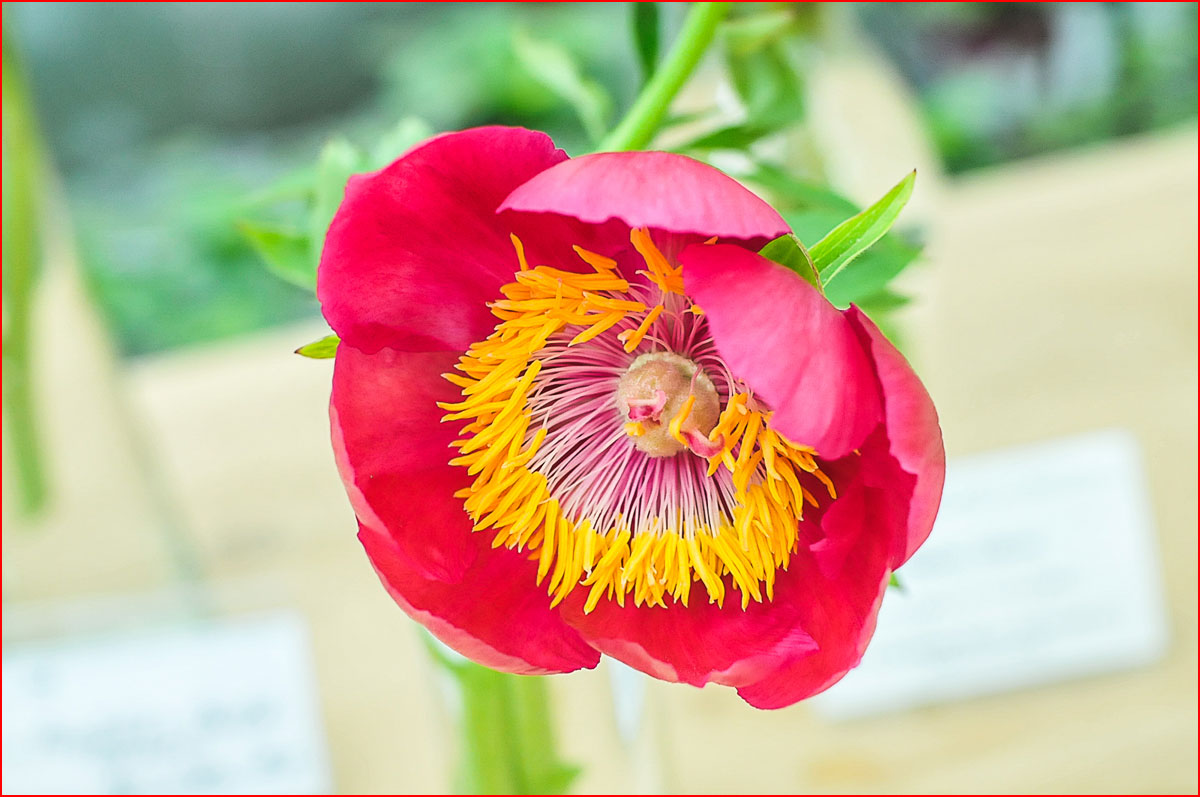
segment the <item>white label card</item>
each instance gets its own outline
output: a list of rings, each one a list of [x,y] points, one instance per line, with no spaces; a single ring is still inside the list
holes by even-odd
[[[329,767],[319,713],[307,630],[301,617],[291,612],[231,620],[202,621],[135,633],[5,645],[3,660],[3,792],[8,793],[307,793],[330,791]]]
[[[955,459],[949,464],[943,504],[927,544],[896,574],[904,588],[887,591],[876,632],[860,667],[812,703],[832,718],[845,718],[970,697],[1150,663],[1163,655],[1167,644],[1167,629],[1155,539],[1137,443],[1128,431],[1108,430],[1078,437]]]

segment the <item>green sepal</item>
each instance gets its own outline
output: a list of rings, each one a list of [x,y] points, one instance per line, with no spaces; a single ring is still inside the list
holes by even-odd
[[[786,267],[795,272],[816,288],[820,292],[824,293],[820,276],[808,252],[798,237],[790,232],[771,241],[759,250],[759,254],[764,257]]]
[[[329,359],[335,357],[340,342],[340,338],[335,334],[331,334],[320,339],[302,346],[295,350],[295,354],[314,359]]]
[[[810,249],[810,254],[824,282],[828,284],[851,262],[887,233],[911,195],[916,175],[915,169],[903,179],[878,201],[862,212],[840,224]]]
[[[904,593],[905,588],[894,572],[890,573],[889,574],[887,587],[894,588]]]

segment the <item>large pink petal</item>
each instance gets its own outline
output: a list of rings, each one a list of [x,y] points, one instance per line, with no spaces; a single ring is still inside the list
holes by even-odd
[[[804,574],[803,580],[789,578],[790,594],[776,597],[800,603],[804,626],[820,647],[813,655],[779,660],[754,683],[739,686],[738,694],[751,705],[766,709],[785,707],[829,688],[860,662],[873,632],[888,578],[888,536],[877,532],[878,513],[884,498],[877,491],[856,481],[845,486],[839,497],[820,519],[825,538],[811,551],[816,562]],[[820,561],[830,548],[836,548],[836,567]]]
[[[456,356],[449,352],[408,353],[387,349],[368,355],[343,342],[336,356],[330,410],[335,458],[357,517],[363,525],[393,539],[396,552],[407,557],[413,569],[428,578],[457,580],[476,557],[476,546],[470,538],[471,524],[460,502],[452,493],[470,483],[464,469],[448,465],[454,451],[448,446],[457,433],[456,425],[439,423],[443,413],[434,402],[460,400],[457,389],[439,376],[453,365]]]
[[[600,651],[658,678],[700,686],[710,682],[751,690],[746,699],[762,707],[781,707],[814,694],[836,681],[859,661],[874,628],[874,618],[887,577],[886,536],[874,533],[875,493],[853,481],[821,518],[823,540],[818,546],[837,545],[837,564],[827,567],[820,550],[797,549],[788,571],[779,573],[773,602],[752,603],[743,611],[735,593],[731,592],[723,608],[707,602],[703,590],[694,590],[691,606],[634,607],[631,601],[623,608],[603,599],[589,615],[582,612],[583,595],[572,594],[563,607],[563,617]],[[790,675],[786,683],[776,683],[785,670]]]
[[[507,226],[496,215],[497,206],[518,185],[567,157],[545,134],[518,128],[484,127],[434,137],[379,172],[353,177],[327,235],[318,275],[318,294],[324,315],[342,340],[369,353],[386,346],[406,350],[462,350],[489,334],[495,323],[485,304],[497,298],[500,286],[511,280],[517,261]]]
[[[549,608],[549,597],[535,585],[536,566],[524,555],[504,548],[489,549],[484,533],[474,535],[481,552],[457,584],[426,578],[410,566],[409,558],[396,551],[395,540],[362,525],[359,536],[372,563],[388,591],[403,610],[450,647],[478,663],[501,671],[532,675],[565,672],[596,666],[600,654],[586,643]]]
[[[730,591],[723,608],[709,602],[701,585],[695,585],[688,608],[676,603],[667,607],[635,607],[631,598],[624,607],[604,598],[590,614],[581,610],[588,590],[578,587],[561,607],[563,618],[597,649],[659,679],[701,686],[710,682],[736,686],[751,683],[782,660],[811,653],[817,645],[800,623],[796,606],[753,602],[743,612],[738,594]]]
[[[734,180],[713,167],[682,155],[662,152],[619,152],[594,154],[568,160],[547,169],[515,189],[501,205],[502,210],[558,214],[597,224],[616,218],[631,227],[647,227],[674,233],[689,233],[741,240],[758,246],[790,230],[786,223],[772,207]]]
[[[911,490],[906,528],[893,547],[891,568],[896,569],[911,556],[930,534],[940,504],[945,476],[945,452],[936,410],[927,391],[907,361],[886,338],[872,321],[853,305],[847,312],[848,317],[864,335],[875,363],[883,394],[889,452],[903,471],[915,477],[915,484]]]
[[[549,608],[549,598],[536,585],[536,567],[525,556],[503,549],[492,550],[489,533],[472,533],[467,513],[452,493],[470,482],[464,469],[447,464],[454,451],[447,446],[457,433],[456,425],[439,423],[442,414],[435,401],[456,399],[457,390],[439,376],[456,360],[451,352],[399,352],[386,348],[370,356],[342,343],[335,362],[331,415],[336,459],[359,522],[361,540],[378,574],[401,607],[454,649],[493,668],[522,673],[560,672],[594,666],[599,656]]]
[[[736,246],[719,245],[687,247],[682,254],[685,289],[703,310],[718,351],[734,373],[774,408],[772,426],[793,440],[816,449],[823,457],[836,459],[852,451],[883,419],[879,381],[854,325],[807,282],[784,267]]]

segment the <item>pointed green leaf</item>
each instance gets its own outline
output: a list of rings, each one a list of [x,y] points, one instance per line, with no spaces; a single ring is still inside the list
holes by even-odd
[[[335,357],[338,346],[340,342],[340,338],[335,334],[331,334],[318,340],[302,346],[295,350],[295,354],[314,359],[327,359]]]
[[[244,220],[237,223],[238,228],[271,271],[282,279],[309,290],[314,290],[316,283],[316,263],[311,259],[309,237],[292,229],[271,226]]]
[[[770,242],[759,251],[760,255],[784,266],[794,271],[819,290],[823,292],[821,281],[818,273],[807,251],[799,239],[794,235],[789,233],[779,237]]]
[[[906,590],[894,572],[889,574],[888,583],[888,588],[894,588],[902,592]]]
[[[529,75],[570,105],[576,113],[584,129],[593,141],[599,141],[605,134],[612,109],[612,100],[599,84],[585,77],[569,52],[554,42],[533,39],[526,31],[517,30],[513,43],[515,55],[521,65]]]
[[[846,307],[851,303],[862,304],[864,300],[882,290],[904,269],[915,261],[920,254],[921,247],[893,231],[884,236],[843,270],[836,281],[829,282],[828,273],[821,274],[825,284],[827,298],[838,307]],[[781,213],[796,235],[803,240],[818,241],[844,217],[843,213],[831,210],[806,210],[797,212],[785,210]]]
[[[633,34],[635,46],[641,67],[643,85],[654,74],[658,59],[660,43],[660,19],[659,4],[654,2],[639,2],[631,4]]]
[[[915,170],[903,179],[877,202],[862,212],[840,224],[810,249],[810,254],[825,283],[829,283],[851,262],[884,235],[893,224],[912,193],[916,174]]]

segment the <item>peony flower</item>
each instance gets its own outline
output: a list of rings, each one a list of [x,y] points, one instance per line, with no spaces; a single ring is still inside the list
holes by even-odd
[[[339,336],[330,410],[334,451],[371,562],[396,603],[446,644],[479,663],[504,671],[537,675],[593,667],[602,652],[664,681],[728,684],[755,707],[783,707],[825,689],[859,663],[891,573],[911,556],[929,533],[940,499],[945,458],[934,406],[906,361],[858,308],[839,311],[799,275],[755,253],[789,227],[770,206],[722,172],[684,156],[659,152],[602,153],[570,159],[541,132],[490,126],[434,137],[379,172],[353,177],[327,236],[317,288],[325,317]]]

